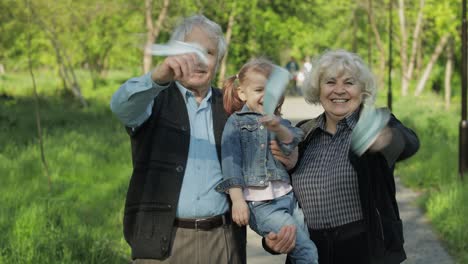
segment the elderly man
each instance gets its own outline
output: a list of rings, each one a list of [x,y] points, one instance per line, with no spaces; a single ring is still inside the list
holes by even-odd
[[[215,191],[214,187],[222,180],[220,157],[221,136],[227,117],[222,104],[222,94],[220,90],[211,86],[218,65],[226,51],[226,43],[220,26],[200,14],[185,19],[173,32],[171,40],[196,43],[206,51],[207,62],[202,63],[194,52],[166,57],[164,61],[152,71],[140,77],[130,79],[120,87],[111,99],[111,109],[126,126],[131,138],[132,150],[133,171],[126,199],[124,221],[124,236],[131,247],[134,263],[246,263],[246,229],[233,225],[229,212],[229,201],[226,195]]]

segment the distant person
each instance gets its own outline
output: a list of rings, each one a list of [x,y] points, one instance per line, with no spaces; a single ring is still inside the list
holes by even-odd
[[[246,229],[232,223],[228,195],[218,192],[214,189],[222,180],[221,164],[221,138],[227,115],[224,110],[221,91],[211,86],[217,67],[226,52],[226,43],[220,26],[200,14],[185,19],[172,33],[171,40],[176,40],[197,43],[206,50],[208,62],[205,66],[194,53],[170,56],[149,73],[126,81],[113,96],[111,102],[111,109],[126,126],[131,138],[133,171],[126,199],[123,224],[125,239],[131,247],[133,263],[137,264],[164,263],[246,263]]]
[[[298,94],[302,96],[302,92],[301,87],[303,86],[306,76],[308,76],[312,68],[312,65],[310,61],[310,57],[308,56],[306,56],[303,63],[301,68],[297,75],[296,79],[296,83],[298,92]]]
[[[312,104],[320,104],[324,109],[324,113],[313,119],[300,122],[299,127],[305,132],[306,136],[299,146],[299,160],[291,172],[292,184],[299,202],[302,206],[311,238],[317,246],[320,264],[366,263],[401,263],[407,258],[403,246],[403,230],[395,195],[394,169],[396,162],[410,157],[416,153],[419,147],[418,137],[412,130],[406,127],[392,114],[386,126],[363,155],[359,156],[350,151],[351,135],[355,127],[364,104],[372,106],[377,92],[374,75],[358,55],[342,50],[325,52],[313,65],[308,81],[303,88],[305,100]],[[286,252],[290,249],[292,232],[283,232],[272,239],[264,241],[264,247],[271,252]],[[295,160],[288,162],[289,156],[278,157],[290,169]]]
[[[291,56],[289,61],[286,63],[285,67],[288,71],[290,75],[290,83],[289,87],[290,93],[295,94],[300,94],[300,92],[297,85],[297,79],[300,68],[300,67],[295,58]]]
[[[307,73],[306,74],[311,72],[312,68],[312,64],[310,60],[310,57],[308,56],[306,56],[304,60],[303,67],[303,72]]]
[[[314,244],[309,238],[308,232],[305,226],[302,211],[296,206],[297,202],[292,190],[289,174],[282,164],[274,158],[269,146],[270,139],[276,141],[285,155],[289,155],[296,147],[304,135],[301,129],[293,127],[290,122],[279,117],[281,104],[276,108],[275,115],[263,115],[263,101],[265,90],[265,86],[274,66],[270,61],[263,59],[253,59],[244,65],[236,76],[231,77],[224,82],[224,104],[227,112],[232,114],[227,121],[222,138],[222,168],[224,179],[218,186],[216,190],[228,193],[233,203],[232,208],[232,217],[234,222],[241,226],[249,224],[252,229],[261,236],[266,236],[271,232],[277,233],[283,226],[292,225],[298,226],[295,245],[290,254],[295,263],[302,264],[317,263],[317,250]]]
[[[291,76],[295,76],[295,74],[300,70],[299,65],[294,57],[290,57],[290,59],[287,63],[285,67],[289,72],[290,72]]]

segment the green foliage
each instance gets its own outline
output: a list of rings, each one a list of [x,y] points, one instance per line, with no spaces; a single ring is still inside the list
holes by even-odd
[[[458,129],[457,109],[447,112],[443,110],[444,105],[439,99],[432,95],[426,95],[417,99],[418,103],[414,102],[415,98],[400,98],[395,104],[394,111],[401,120],[410,127],[414,129],[418,135],[421,143],[420,149],[416,155],[408,161],[403,163],[405,167],[399,174],[404,175],[404,182],[414,187],[425,188],[438,188],[448,182],[453,182],[457,177]]]
[[[183,17],[197,13],[201,13],[218,22],[226,31],[230,14],[234,14],[235,19],[227,63],[227,76],[235,73],[249,59],[256,56],[264,56],[283,66],[291,55],[301,62],[306,56],[313,57],[328,49],[344,48],[358,53],[375,68],[380,66],[378,73],[382,75],[381,61],[388,61],[388,48],[389,0],[373,0],[371,9],[382,43],[383,51],[379,50],[376,38],[368,22],[368,0],[351,1],[343,0],[295,0],[287,2],[275,0],[230,1],[181,1],[170,1],[167,15],[163,22],[157,42],[167,42],[173,28]],[[35,67],[59,70],[53,42],[58,44],[72,67],[88,70],[86,78],[92,80],[95,87],[105,80],[110,69],[136,70],[136,74],[141,73],[142,48],[146,40],[146,32],[144,2],[132,0],[100,0],[60,1],[52,5],[48,0],[29,1],[32,8],[32,17],[27,5],[28,1],[17,1],[7,0],[0,3],[0,24],[2,35],[0,42],[0,63],[9,71],[25,70],[27,66],[26,32],[32,33],[32,54]],[[455,61],[459,61],[460,43],[459,0],[440,1],[426,0],[423,16],[422,41],[418,49],[420,53],[412,82],[416,82],[441,36],[448,33],[454,38]],[[393,63],[396,74],[400,65],[401,36],[397,1],[393,1],[394,5],[393,18]],[[405,0],[405,17],[408,39],[408,48],[406,52],[409,56],[413,32],[419,9],[419,1]],[[435,72],[427,85],[438,84],[442,88],[445,65],[445,53],[434,68]],[[153,21],[156,21],[162,6],[162,1],[153,1]],[[458,86],[453,86],[453,95],[459,94]],[[456,63],[453,72],[459,72],[460,65]],[[160,62],[162,58],[154,57],[154,63]],[[62,84],[56,88],[63,90]]]

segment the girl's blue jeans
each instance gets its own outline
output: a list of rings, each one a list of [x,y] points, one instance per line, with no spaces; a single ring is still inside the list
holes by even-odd
[[[248,202],[250,210],[249,224],[252,230],[261,236],[264,237],[270,232],[278,233],[281,228],[286,225],[294,225],[297,227],[295,248],[288,254],[293,263],[302,264],[318,263],[318,256],[317,249],[314,243],[310,240],[307,226],[305,225],[303,212],[298,206],[298,204],[292,191],[290,193],[272,200],[258,202],[250,201]]]

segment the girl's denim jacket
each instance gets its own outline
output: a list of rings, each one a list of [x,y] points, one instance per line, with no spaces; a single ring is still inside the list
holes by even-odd
[[[217,185],[216,191],[223,192],[233,187],[267,187],[270,180],[281,180],[290,184],[290,178],[288,173],[283,164],[274,158],[270,149],[269,144],[270,140],[275,139],[274,133],[266,129],[258,120],[263,116],[258,113],[250,111],[246,105],[242,110],[231,115],[227,121],[223,132],[222,141],[222,169],[224,180]],[[302,139],[304,134],[302,130],[292,126],[288,120],[281,119],[281,124],[287,127],[293,133],[293,142],[286,144],[276,140],[284,154],[289,155]]]

